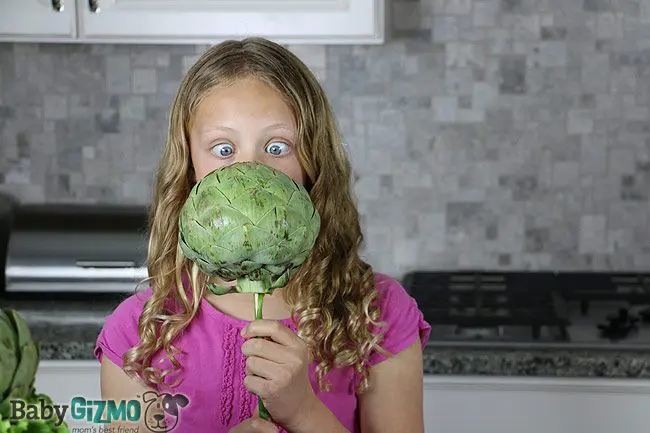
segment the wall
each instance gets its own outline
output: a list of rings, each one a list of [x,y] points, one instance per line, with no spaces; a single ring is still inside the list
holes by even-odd
[[[292,47],[320,77],[330,95],[350,150],[358,181],[356,188],[367,235],[367,259],[380,270],[397,275],[414,268],[641,269],[650,265],[650,226],[648,221],[650,176],[650,2],[646,0],[427,0],[392,2],[392,38],[384,47],[340,46]],[[163,144],[168,106],[183,73],[205,47],[0,44],[0,186],[29,202],[75,202],[148,203],[154,168]]]

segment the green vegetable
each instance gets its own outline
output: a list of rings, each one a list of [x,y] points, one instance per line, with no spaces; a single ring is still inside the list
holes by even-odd
[[[255,293],[255,319],[262,319],[263,296],[286,285],[293,274],[304,262],[314,245],[320,230],[320,217],[306,189],[282,172],[257,162],[242,162],[210,172],[193,187],[179,217],[179,245],[184,255],[206,275],[218,277],[226,281],[236,280],[235,288],[209,283],[208,290],[219,295],[235,290],[239,293]],[[264,419],[269,419],[269,414],[259,399],[260,416]]]
[[[273,289],[285,286],[290,277],[302,264],[313,247],[320,229],[320,217],[304,187],[283,173],[263,164],[255,162],[241,162],[213,171],[198,182],[192,189],[181,212],[179,220],[179,244],[184,255],[198,266],[203,273],[229,281],[237,280],[234,290],[246,293],[272,293]],[[223,294],[234,289],[211,283],[207,286],[213,293]]]
[[[67,423],[63,422],[59,427],[55,426],[56,415],[49,419],[31,420],[10,420],[11,400],[22,400],[29,404],[38,404],[41,399],[45,399],[47,403],[52,404],[52,400],[44,394],[37,394],[34,386],[36,374],[40,358],[40,351],[38,345],[32,338],[28,325],[18,312],[12,309],[0,309],[0,433],[68,433]]]
[[[0,404],[0,416],[8,418],[10,407],[9,399],[26,399],[34,393],[34,383],[40,355],[38,345],[32,340],[30,331],[26,322],[14,309],[0,310],[0,369],[3,373],[0,377],[0,390],[2,397]]]

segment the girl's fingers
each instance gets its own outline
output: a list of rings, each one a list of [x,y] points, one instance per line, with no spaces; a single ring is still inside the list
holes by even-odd
[[[262,419],[258,416],[251,419],[250,422],[251,428],[251,432],[260,433],[276,433],[279,431],[277,426],[270,422]]]
[[[244,379],[244,384],[247,390],[252,393],[257,395],[262,400],[266,399],[272,392],[271,385],[272,387],[272,382],[268,380],[261,377],[248,375]]]
[[[277,377],[280,369],[280,365],[275,362],[256,356],[252,356],[254,357],[249,357],[246,361],[246,373],[270,380]]]
[[[241,331],[241,335],[246,338],[259,337],[269,337],[274,341],[282,345],[289,346],[293,346],[301,342],[300,338],[287,327],[278,321],[272,320],[257,320],[250,323]]]
[[[241,348],[242,352],[245,356],[256,356],[281,364],[287,363],[291,356],[291,353],[288,348],[272,341],[261,338],[251,338],[243,343]]]
[[[262,420],[259,416],[255,416],[251,418],[238,425],[229,431],[229,433],[276,433],[279,431],[278,427],[274,424],[268,421]]]

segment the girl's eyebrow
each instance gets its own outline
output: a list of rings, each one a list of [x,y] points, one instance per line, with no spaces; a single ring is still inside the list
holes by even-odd
[[[238,132],[234,129],[226,126],[220,125],[212,125],[206,127],[201,130],[201,136],[206,135],[212,133],[216,131],[221,131],[230,133],[234,133]],[[264,131],[275,130],[283,130],[292,132],[296,129],[289,124],[283,123],[275,123],[269,125],[264,128]]]
[[[265,130],[279,129],[283,129],[291,131],[293,131],[295,128],[285,123],[275,123],[266,127]]]

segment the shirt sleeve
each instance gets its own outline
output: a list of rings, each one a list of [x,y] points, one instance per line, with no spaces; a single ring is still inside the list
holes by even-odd
[[[104,324],[97,338],[94,353],[96,359],[101,362],[104,356],[120,367],[123,367],[123,356],[130,349],[140,343],[140,339],[138,333],[138,322],[145,302],[151,292],[151,288],[146,291],[131,295],[120,303],[111,314],[106,317]]]
[[[384,323],[382,329],[384,336],[383,340],[380,344],[381,348],[393,355],[398,353],[409,347],[419,339],[424,350],[432,328],[424,319],[423,315],[414,298],[410,296],[399,282],[388,276],[377,273],[377,288],[381,297],[380,306],[381,312],[379,321]],[[380,351],[374,351],[369,358],[369,364],[374,365],[388,358]]]

